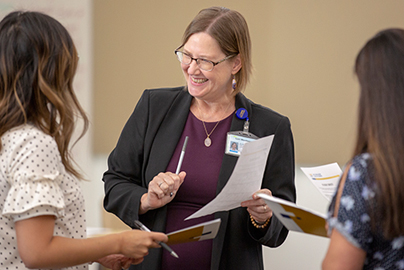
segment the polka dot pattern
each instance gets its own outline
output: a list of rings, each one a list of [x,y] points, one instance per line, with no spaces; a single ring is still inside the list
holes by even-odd
[[[54,235],[72,238],[86,238],[86,226],[84,200],[81,190],[79,181],[65,170],[56,143],[53,138],[31,125],[23,125],[6,132],[1,138],[2,148],[0,152],[0,269],[26,269],[18,253],[16,236],[14,226],[16,221],[43,215],[54,215],[56,218],[55,222]],[[87,264],[63,269],[88,269]]]

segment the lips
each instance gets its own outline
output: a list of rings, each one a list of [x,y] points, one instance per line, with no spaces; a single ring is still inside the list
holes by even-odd
[[[192,82],[199,84],[202,84],[206,82],[207,81],[209,80],[207,79],[199,78],[195,78],[191,77]]]

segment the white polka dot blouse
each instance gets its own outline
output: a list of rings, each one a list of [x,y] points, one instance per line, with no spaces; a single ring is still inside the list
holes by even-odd
[[[43,215],[52,215],[56,217],[54,231],[54,235],[72,238],[86,238],[86,228],[84,199],[82,195],[79,181],[74,177],[65,171],[57,145],[53,138],[31,125],[23,125],[7,131],[1,138],[2,148],[0,152],[0,269],[26,269],[18,253],[16,236],[14,225],[17,221]],[[87,269],[87,265],[82,265],[63,269]]]

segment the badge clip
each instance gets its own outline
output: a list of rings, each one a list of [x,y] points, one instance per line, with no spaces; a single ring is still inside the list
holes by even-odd
[[[252,141],[254,141],[259,138],[255,135],[249,132],[249,122],[248,113],[246,109],[244,108],[239,108],[236,112],[236,116],[241,120],[245,120],[243,128],[243,131],[236,131],[228,132],[227,134],[226,149],[225,153],[231,155],[236,156],[240,156],[243,147],[245,143]]]

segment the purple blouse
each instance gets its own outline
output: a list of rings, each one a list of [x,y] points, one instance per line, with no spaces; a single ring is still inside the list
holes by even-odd
[[[179,142],[171,159],[166,171],[175,172],[184,140],[187,135],[189,138],[181,169],[187,173],[184,182],[180,187],[173,201],[168,204],[168,208],[166,224],[166,233],[168,233],[207,221],[213,220],[214,214],[185,221],[183,220],[198,210],[215,198],[216,194],[217,183],[225,149],[226,138],[230,128],[233,114],[222,120],[217,126],[210,136],[212,143],[210,147],[204,146],[204,141],[207,136],[202,121],[198,119],[189,111],[188,118]],[[203,241],[172,245],[173,250],[179,255],[179,259],[170,256],[168,252],[163,249],[162,265],[162,269],[210,269],[212,245],[212,240],[205,240]],[[217,122],[205,122],[207,132],[210,133],[215,126]]]

